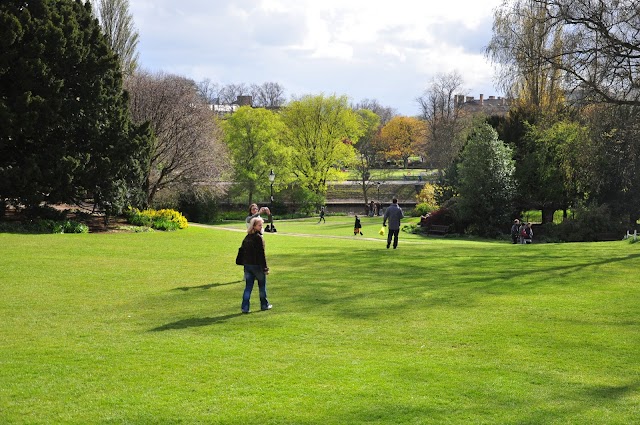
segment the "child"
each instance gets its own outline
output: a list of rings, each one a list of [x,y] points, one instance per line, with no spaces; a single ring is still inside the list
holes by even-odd
[[[361,231],[361,224],[360,220],[356,214],[355,218],[354,231],[354,235],[359,235],[357,234],[363,235],[363,233]]]

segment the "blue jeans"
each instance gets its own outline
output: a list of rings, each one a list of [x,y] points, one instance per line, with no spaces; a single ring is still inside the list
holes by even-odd
[[[389,229],[388,231],[387,246],[388,248],[391,244],[392,240],[393,237],[393,246],[394,248],[398,246],[399,229]]]
[[[265,309],[269,306],[266,293],[266,276],[261,265],[244,265],[244,276],[246,284],[241,307],[242,311],[248,312],[250,308],[250,299],[255,280],[259,281],[258,282],[261,309]]]

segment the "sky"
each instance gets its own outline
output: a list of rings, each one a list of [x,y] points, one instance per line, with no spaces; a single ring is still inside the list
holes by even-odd
[[[479,94],[501,96],[494,84],[494,68],[483,53],[492,35],[493,11],[503,0],[195,0],[129,0],[129,8],[139,35],[139,66],[145,70],[180,75],[199,82],[207,79],[219,85],[277,83],[284,87],[287,100],[305,95],[346,95],[352,103],[375,98],[382,106],[394,108],[401,115],[414,116],[420,113],[416,98],[422,95],[436,76],[457,71],[464,78],[463,93],[478,98]]]

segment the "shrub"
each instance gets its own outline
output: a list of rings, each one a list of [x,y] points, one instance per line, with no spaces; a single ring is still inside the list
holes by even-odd
[[[145,226],[160,230],[173,230],[182,229],[188,227],[188,223],[185,217],[180,212],[170,209],[155,210],[149,209],[141,211],[137,209],[130,209],[125,215],[129,223],[136,226]]]
[[[411,215],[415,217],[423,216],[436,210],[436,207],[433,206],[433,204],[424,203],[420,203],[412,210]]]

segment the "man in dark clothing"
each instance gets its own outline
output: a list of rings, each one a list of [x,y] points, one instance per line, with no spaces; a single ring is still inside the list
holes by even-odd
[[[384,216],[383,222],[383,226],[386,226],[387,222],[389,223],[389,230],[387,240],[387,249],[390,247],[393,236],[393,248],[396,249],[398,244],[398,240],[401,220],[404,216],[402,209],[398,206],[397,202],[398,202],[397,198],[393,198],[392,203],[386,210]]]
[[[518,219],[515,219],[513,224],[511,228],[511,232],[512,242],[513,244],[517,244],[518,242],[519,233],[520,223]]]

